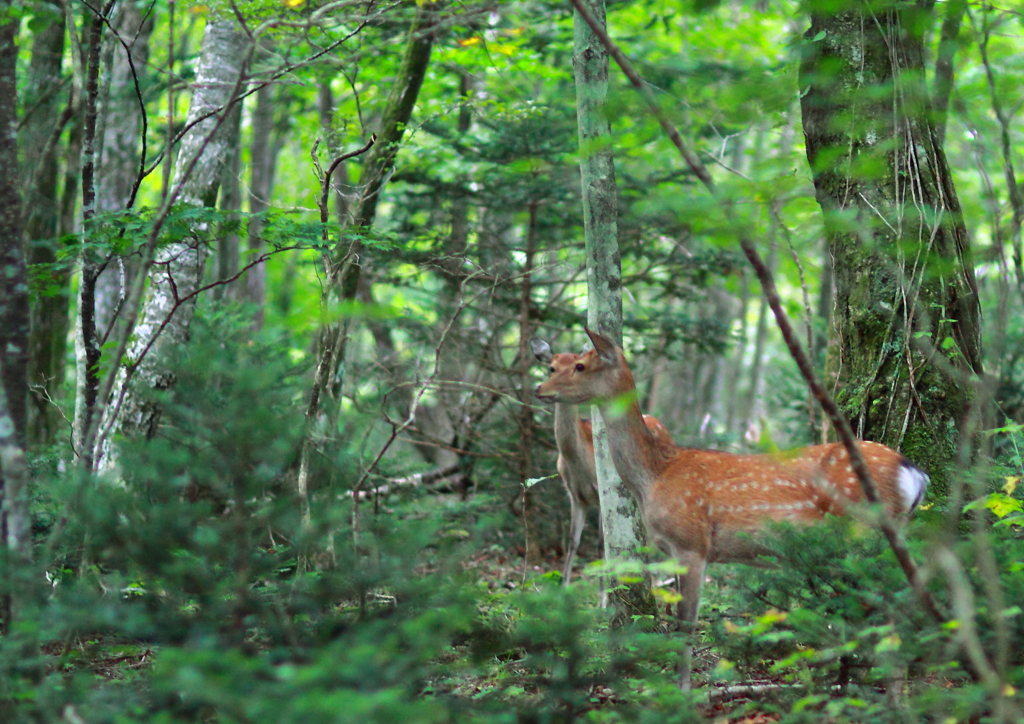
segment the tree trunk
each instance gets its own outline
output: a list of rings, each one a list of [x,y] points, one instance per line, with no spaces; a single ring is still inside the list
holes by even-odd
[[[102,131],[98,133],[100,150],[96,179],[96,209],[99,214],[126,210],[139,172],[142,120],[132,69],[133,65],[140,84],[144,84],[149,54],[149,41],[154,25],[151,15],[147,18],[134,3],[118,3],[113,23],[121,38],[129,47],[129,51],[109,32],[104,41],[112,51],[107,75],[109,80],[99,108]],[[96,323],[99,334],[110,337],[109,327],[120,299],[126,294],[125,281],[132,276],[133,265],[126,259],[114,258],[96,279]]]
[[[231,214],[236,220],[242,204],[240,179],[241,169],[241,103],[233,108],[231,116],[226,120],[227,144],[227,157],[224,162],[220,184],[220,210]],[[213,278],[217,280],[227,280],[239,273],[240,266],[240,236],[235,232],[229,232],[217,239],[216,260]],[[237,282],[217,287],[213,290],[215,299],[237,299],[239,286]]]
[[[608,54],[585,21],[575,13],[574,60],[583,203],[588,271],[588,325],[622,345],[621,263],[617,234],[617,212],[618,206],[613,157],[610,144],[610,126],[605,109],[608,81]],[[637,503],[628,492],[615,470],[602,417],[596,411],[592,416],[596,465],[606,560],[638,559],[638,548],[646,545],[646,537]],[[615,625],[623,625],[637,615],[657,616],[649,574],[644,573],[638,582],[612,588],[610,597],[615,609]],[[603,0],[589,2],[591,12],[604,24],[605,9]]]
[[[973,398],[972,387],[943,373],[913,346],[921,335],[961,373],[981,373],[980,313],[970,245],[945,155],[933,127],[923,80],[923,8],[912,6],[873,12],[858,3],[830,13],[813,13],[801,73],[802,111],[807,153],[814,177],[817,198],[823,210],[834,271],[835,295],[827,368],[837,381],[837,399],[859,437],[900,449],[930,474],[936,491],[948,491],[961,427]]]
[[[251,120],[252,130],[250,149],[250,163],[251,167],[249,208],[250,214],[261,214],[269,208],[276,168],[276,163],[281,144],[274,137],[275,121],[274,114],[275,94],[272,86],[263,86],[257,93],[256,106]],[[245,277],[245,300],[255,306],[253,326],[258,329],[263,325],[266,301],[266,271],[264,263],[249,269]],[[248,228],[248,255],[250,259],[258,257],[263,251],[262,232],[263,222],[251,217]]]
[[[533,453],[536,425],[533,413],[533,386],[530,382],[530,369],[534,357],[528,349],[528,342],[533,336],[530,315],[532,300],[534,261],[537,243],[537,203],[530,204],[519,314],[519,349],[517,357],[519,368],[519,391],[520,401],[518,427],[518,453],[521,483],[524,487],[523,498],[523,518],[527,534],[525,557],[527,566],[541,563],[536,504],[532,489],[526,482],[534,476]]]
[[[16,20],[3,21],[11,10],[10,3],[0,1],[0,72],[0,273],[0,363],[3,372],[0,380],[5,388],[9,413],[14,424],[17,442],[24,447],[27,421],[29,304],[26,263],[21,224],[21,196],[18,181],[16,61],[18,24]]]
[[[428,67],[434,39],[433,25],[437,13],[429,2],[417,6],[409,33],[403,60],[385,106],[376,142],[363,165],[360,183],[360,197],[353,211],[351,225],[362,234],[372,226],[384,180],[392,169],[406,126],[409,121]],[[306,412],[307,435],[302,447],[297,485],[304,520],[309,521],[309,468],[312,446],[311,433],[319,420],[324,396],[330,392],[344,358],[347,334],[343,324],[331,323],[322,327],[318,340],[318,362]],[[327,263],[328,284],[323,301],[325,305],[329,297],[340,297],[345,300],[355,300],[360,290],[364,247],[360,241],[349,244],[339,243]]]
[[[66,338],[69,326],[69,274],[66,267],[55,265],[59,248],[58,223],[58,144],[50,141],[67,119],[62,113],[68,95],[61,92],[61,62],[64,50],[65,27],[63,15],[57,12],[49,24],[34,36],[24,103],[26,114],[20,134],[23,161],[21,179],[26,196],[25,235],[29,265],[50,265],[46,278],[48,288],[30,299],[30,323],[28,372],[30,389],[27,424],[27,445],[47,445],[55,441],[61,422],[59,411],[54,403],[59,397],[64,382]]]
[[[430,3],[421,3],[418,7],[410,29],[404,57],[384,110],[376,142],[363,165],[360,181],[360,196],[352,214],[351,225],[358,231],[366,231],[372,226],[380,196],[386,177],[392,169],[405,129],[413,110],[428,67],[434,39],[433,25],[436,19],[436,12]],[[361,271],[359,259],[363,250],[362,244],[356,243],[350,251],[341,244],[333,257],[338,268],[346,258],[351,262],[346,269],[339,269],[338,286],[344,299],[355,299]]]
[[[935,64],[932,102],[934,113],[935,131],[939,145],[943,145],[947,123],[949,99],[952,93],[954,77],[954,62],[957,46],[957,39],[967,6],[966,0],[952,0],[946,4],[945,16],[941,27],[939,44]]]
[[[29,306],[27,276],[22,233],[17,141],[17,96],[16,73],[18,21],[8,0],[1,0],[0,5],[0,137],[0,389],[0,492],[2,499],[0,518],[4,544],[15,557],[28,557],[31,551],[30,524],[27,491],[27,473],[24,458],[28,385],[27,362],[29,327]],[[11,611],[10,599],[5,599],[2,612],[4,626],[8,623]]]
[[[182,139],[171,189],[180,189],[176,202],[196,206],[211,206],[215,204],[233,136],[230,121],[239,117],[233,113],[240,78],[245,71],[249,40],[233,17],[212,16],[206,25],[186,126],[211,112],[218,111],[192,126]],[[135,330],[135,340],[128,352],[129,360],[138,360],[147,346],[152,344],[136,371],[136,383],[157,389],[173,384],[165,365],[166,352],[186,341],[196,299],[182,301],[197,289],[201,281],[207,251],[202,244],[178,242],[167,246],[160,253],[150,272],[150,286],[140,321]],[[123,405],[118,426],[123,435],[154,434],[160,411],[129,393]]]
[[[742,437],[749,437],[756,431],[759,437],[761,428],[757,419],[763,410],[763,405],[761,389],[761,382],[764,354],[768,333],[768,316],[769,310],[767,300],[762,297],[759,309],[755,335],[754,349],[750,367],[750,380],[743,408],[745,412],[740,431]],[[777,242],[773,241],[766,262],[769,271],[774,272],[777,248]]]

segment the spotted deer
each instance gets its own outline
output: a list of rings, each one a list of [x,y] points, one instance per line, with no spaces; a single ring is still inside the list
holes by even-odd
[[[651,541],[687,568],[680,585],[681,600],[678,612],[682,631],[691,634],[694,630],[706,567],[709,562],[757,562],[767,551],[757,537],[772,520],[808,523],[822,520],[826,514],[842,514],[852,505],[865,499],[842,444],[818,445],[783,454],[750,455],[682,448],[652,433],[644,423],[638,408],[634,381],[622,350],[603,335],[587,330],[594,347],[571,364],[554,367],[551,377],[537,387],[537,398],[560,405],[596,404],[606,424],[612,458],[617,471],[638,502]],[[863,442],[859,446],[889,514],[903,516],[919,505],[928,483],[928,476],[897,451],[876,443]],[[689,689],[692,648],[689,643],[683,651],[679,685]]]
[[[554,406],[554,424],[555,438],[558,450],[557,469],[569,496],[570,502],[570,533],[562,576],[563,584],[568,585],[571,578],[573,563],[579,546],[588,508],[597,508],[599,504],[593,442],[592,423],[579,417],[577,405],[556,402]],[[530,346],[536,358],[548,367],[549,373],[553,377],[568,369],[572,369],[578,362],[580,355],[569,353],[553,354],[547,342],[539,339],[531,339]],[[673,444],[672,438],[664,425],[653,416],[643,415],[641,420],[656,438],[669,445]]]

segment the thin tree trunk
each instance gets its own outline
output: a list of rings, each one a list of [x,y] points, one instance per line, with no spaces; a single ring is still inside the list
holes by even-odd
[[[79,464],[88,469],[92,467],[93,457],[82,442],[95,419],[99,382],[100,340],[96,322],[96,282],[103,264],[84,245],[79,257],[81,268],[76,320],[76,361],[78,373],[76,381],[75,446],[80,453]],[[91,230],[91,222],[96,212],[96,136],[98,113],[100,62],[103,32],[105,28],[104,19],[112,7],[113,0],[109,0],[102,9],[94,8],[90,10],[87,39],[88,59],[79,59],[79,67],[75,71],[85,77],[78,79],[78,86],[85,89],[82,108],[81,174],[83,227],[87,235]]]
[[[588,322],[591,327],[622,345],[621,263],[617,235],[617,196],[613,157],[610,145],[610,126],[605,109],[608,81],[608,53],[578,12],[575,17],[574,60],[585,230],[588,271]],[[646,545],[646,538],[637,503],[628,492],[615,470],[602,417],[595,413],[592,417],[605,558],[610,561],[637,558],[639,548]],[[612,588],[610,597],[615,609],[614,624],[623,625],[637,615],[657,616],[649,573],[638,577],[638,582]],[[602,25],[605,21],[604,0],[595,0],[587,5]]]
[[[756,419],[761,410],[760,397],[761,378],[765,345],[767,340],[768,326],[768,307],[767,300],[762,299],[759,308],[755,337],[755,344],[750,369],[750,380],[743,408],[746,412],[742,427],[742,434],[747,437],[753,431]],[[770,272],[774,272],[777,248],[777,242],[773,241],[766,263]]]
[[[901,450],[929,473],[936,492],[947,492],[956,461],[957,434],[974,399],[970,387],[946,375],[911,345],[921,333],[955,367],[969,373],[981,373],[980,313],[970,244],[946,158],[931,121],[929,102],[923,82],[922,8],[911,6],[874,11],[857,3],[830,14],[812,13],[806,54],[801,69],[803,127],[818,200],[824,215],[835,277],[834,336],[830,343],[828,369],[837,378],[837,400],[860,438],[878,441]]]
[[[31,61],[28,72],[24,105],[27,111],[20,134],[23,161],[21,178],[26,197],[25,233],[29,265],[49,265],[47,291],[33,296],[30,302],[29,368],[30,402],[28,409],[27,442],[29,446],[50,444],[55,441],[61,422],[55,400],[59,399],[65,375],[65,351],[69,321],[69,271],[64,265],[56,265],[58,249],[58,144],[52,138],[67,121],[63,106],[69,96],[62,92],[61,63],[64,51],[65,23],[61,12],[34,37]]]
[[[519,384],[520,400],[523,404],[519,408],[519,448],[518,453],[521,482],[524,486],[523,499],[523,515],[527,536],[526,555],[526,565],[537,565],[541,560],[535,502],[532,489],[527,486],[527,481],[533,477],[533,451],[535,432],[535,421],[531,405],[533,400],[530,370],[533,355],[529,352],[528,341],[533,337],[530,316],[532,304],[533,272],[537,238],[537,203],[530,204],[520,303],[519,324],[519,348],[517,359],[519,366]]]
[[[390,172],[425,76],[433,46],[435,10],[429,2],[418,6],[411,26],[402,63],[385,107],[377,140],[363,166],[360,182],[360,197],[353,211],[351,224],[357,232],[364,232],[372,226],[385,178]],[[346,334],[342,324],[330,323],[321,328],[318,344],[318,363],[306,411],[307,434],[301,452],[297,488],[304,519],[308,520],[308,497],[309,467],[312,445],[311,435],[320,418],[323,397],[328,394],[344,358]],[[359,292],[362,266],[365,262],[364,245],[358,240],[349,245],[340,244],[327,262],[328,285],[324,300],[325,306],[331,296],[353,301]]]
[[[988,56],[988,47],[991,31],[986,14],[979,44],[979,51],[985,71],[990,94],[991,103],[1000,127],[1000,146],[1003,159],[1004,177],[1012,213],[1009,238],[1016,273],[1018,290],[1024,300],[1024,253],[1021,236],[1024,223],[1024,198],[1018,185],[1013,160],[1013,146],[1011,138],[1012,111],[1008,113],[1004,107],[997,90],[995,74]]]
[[[264,86],[257,93],[256,106],[251,120],[252,132],[250,151],[250,163],[251,167],[249,208],[250,214],[261,214],[269,208],[273,190],[277,159],[282,145],[280,138],[275,137],[275,113],[276,94],[272,86]],[[249,270],[245,277],[245,299],[255,307],[253,324],[256,329],[261,328],[264,320],[266,301],[266,269],[263,263]],[[263,252],[264,246],[261,236],[264,222],[260,219],[251,218],[248,227],[248,258],[256,258]]]
[[[100,138],[100,149],[96,180],[96,209],[98,213],[118,212],[127,208],[139,172],[141,143],[142,113],[137,96],[135,81],[144,84],[149,57],[149,42],[154,24],[151,16],[147,18],[134,3],[126,2],[117,6],[113,23],[121,39],[129,46],[128,51],[110,32],[104,41],[111,50],[106,92],[102,96],[99,112],[102,127],[96,132]],[[126,293],[125,281],[132,276],[135,267],[128,258],[112,258],[96,280],[96,323],[99,334],[109,338],[111,334],[109,327],[119,303]]]
[[[734,351],[729,359],[725,387],[725,429],[730,432],[735,431],[740,419],[744,412],[739,392],[739,385],[743,369],[743,363],[747,340],[747,312],[751,295],[746,274],[741,271],[739,278],[740,287],[739,310],[737,316],[739,323],[739,337],[734,346]]]
[[[234,107],[231,117],[226,121],[227,145],[227,153],[222,172],[219,207],[221,211],[231,213],[237,220],[237,214],[241,209],[241,147],[240,142],[241,120],[241,103]],[[217,253],[214,278],[218,280],[229,279],[238,273],[240,266],[240,236],[234,232],[229,232],[217,239]],[[238,297],[236,290],[240,287],[237,283],[216,287],[213,294],[216,299],[234,299]]]
[[[433,25],[436,19],[436,12],[431,3],[421,3],[418,7],[410,29],[404,57],[382,116],[377,141],[363,165],[360,181],[360,197],[353,210],[351,224],[356,231],[365,231],[372,226],[386,177],[391,172],[403,136],[417,99],[428,67],[434,39]],[[350,250],[340,245],[332,263],[337,271],[337,284],[343,299],[354,299],[359,285],[363,245],[357,241]]]

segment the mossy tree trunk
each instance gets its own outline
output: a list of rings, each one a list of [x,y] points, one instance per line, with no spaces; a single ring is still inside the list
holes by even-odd
[[[18,180],[16,62],[19,23],[9,1],[0,0],[0,543],[17,563],[31,560],[31,517],[29,509],[28,474],[25,459],[28,389],[29,296],[21,215],[21,195]],[[11,585],[0,598],[0,630],[8,628],[12,613]]]
[[[52,444],[56,439],[62,422],[54,400],[59,399],[64,378],[66,342],[69,325],[69,272],[64,266],[55,264],[60,247],[58,233],[58,144],[49,142],[57,126],[63,127],[62,106],[67,100],[65,95],[54,91],[61,83],[61,65],[64,52],[65,26],[63,14],[57,9],[42,17],[46,26],[33,37],[31,61],[26,74],[24,107],[34,110],[24,118],[19,135],[21,150],[21,185],[25,199],[25,240],[28,265],[50,265],[46,270],[47,291],[32,296],[30,303],[30,330],[28,356],[29,395],[27,441],[28,446]]]
[[[981,373],[980,314],[970,246],[946,156],[934,129],[924,79],[922,34],[930,19],[931,3],[882,7],[853,2],[839,6],[813,5],[800,79],[804,132],[818,200],[824,213],[835,283],[827,369],[837,389],[837,399],[858,435],[900,449],[931,474],[935,490],[947,491],[960,433],[973,398],[971,386],[945,372],[913,343],[919,338],[962,373]]]
[[[617,233],[617,215],[618,205],[610,125],[605,108],[608,86],[608,53],[578,12],[575,17],[574,57],[579,144],[588,274],[588,325],[622,345],[621,261]],[[646,546],[646,537],[637,503],[629,493],[614,467],[603,420],[596,410],[592,417],[605,558],[610,561],[638,558],[638,548]],[[625,623],[635,615],[658,615],[648,574],[633,583],[613,588],[611,598],[615,611],[615,622]],[[605,0],[593,0],[589,5],[590,12],[603,23],[605,19]]]

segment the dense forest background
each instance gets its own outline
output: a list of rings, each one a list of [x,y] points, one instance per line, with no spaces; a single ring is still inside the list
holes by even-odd
[[[1019,8],[982,2],[619,1],[588,4],[642,81],[639,92],[612,59],[605,88],[589,86],[583,67],[604,52],[583,47],[586,24],[568,1],[179,0],[0,0],[0,458],[4,544],[0,577],[0,719],[13,722],[616,721],[1024,721],[1022,474],[1024,407],[1024,195],[1018,182],[1024,79]],[[596,511],[590,509],[571,587],[562,586],[571,504],[556,475],[551,409],[533,396],[547,372],[528,342],[544,338],[555,352],[580,352],[598,305],[621,298],[621,334],[643,410],[657,416],[680,446],[764,453],[838,439],[782,337],[746,248],[756,247],[813,370],[860,438],[885,442],[919,464],[933,480],[925,504],[899,534],[904,550],[859,518],[776,532],[774,567],[712,566],[695,637],[693,692],[675,686],[683,633],[674,624],[675,567],[654,551],[606,562]],[[594,201],[587,161],[612,159],[611,195]],[[653,606],[623,617],[618,592],[640,584]],[[614,222],[613,247],[600,247],[589,214]],[[588,136],[586,117],[608,132]]]

